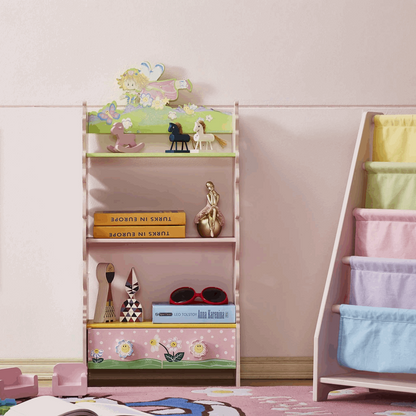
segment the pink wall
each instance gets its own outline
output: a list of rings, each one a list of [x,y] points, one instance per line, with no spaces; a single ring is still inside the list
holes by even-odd
[[[81,208],[80,109],[71,107],[85,100],[92,104],[104,104],[120,95],[115,80],[123,71],[144,61],[165,63],[167,76],[191,79],[195,87],[192,97],[183,93],[180,101],[222,105],[241,101],[241,256],[242,356],[311,356],[313,335],[353,149],[362,111],[375,109],[385,112],[414,113],[415,55],[411,53],[416,33],[413,17],[416,12],[416,3],[387,0],[316,1],[292,0],[253,2],[206,0],[115,2],[100,0],[61,2],[19,0],[3,3],[0,18],[0,54],[2,58],[0,86],[0,316],[14,315],[1,325],[8,336],[0,345],[1,358],[82,358],[81,304]],[[21,294],[26,297],[26,308],[14,307]],[[65,217],[65,232],[56,230]],[[47,106],[18,108],[23,105]],[[63,130],[59,118],[66,120]]]

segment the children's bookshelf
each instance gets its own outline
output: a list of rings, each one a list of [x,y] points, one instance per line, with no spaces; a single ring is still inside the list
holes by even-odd
[[[193,153],[166,153],[170,146],[168,129],[170,118],[176,117],[173,106],[167,118],[168,111],[148,110],[148,119],[130,132],[145,146],[138,153],[113,153],[107,149],[116,143],[110,132],[115,120],[99,121],[96,116],[98,109],[83,103],[83,208],[84,230],[83,243],[84,279],[84,360],[89,370],[89,385],[112,385],[114,371],[119,379],[134,380],[136,385],[144,385],[153,381],[181,379],[222,380],[240,385],[240,325],[239,286],[240,276],[239,173],[238,104],[222,107],[195,107],[188,122],[183,111],[179,108],[184,133],[192,135],[194,122],[202,116],[212,128],[210,132],[228,142],[223,149],[216,142],[212,151],[203,150]],[[169,295],[179,287],[193,287],[197,293],[210,286],[222,288],[227,294],[229,301],[235,304],[235,323],[201,324],[156,324],[152,322],[152,302],[169,302]],[[93,238],[94,212],[117,211],[169,211],[186,211],[185,238]],[[215,238],[202,238],[198,233],[194,220],[195,215],[205,206],[207,194],[206,181],[212,181],[221,197],[219,207],[225,218],[225,223],[219,236]],[[96,275],[97,266],[101,263],[111,263],[115,269],[115,278],[111,284],[113,299],[117,320],[113,322],[94,322],[94,312],[99,287]],[[143,322],[119,322],[120,306],[126,298],[125,284],[131,268],[134,268],[140,288],[135,297],[143,307]],[[203,357],[191,354],[190,350],[197,340],[202,340],[208,352]],[[128,341],[134,353],[123,357],[116,345]]]
[[[374,192],[374,186],[366,187],[370,182],[368,165],[393,165],[390,161],[382,162],[373,159],[375,144],[373,140],[375,128],[374,120],[383,117],[381,113],[367,112],[363,114],[354,151],[339,221],[317,324],[314,341],[314,401],[326,400],[330,391],[352,387],[364,387],[373,390],[383,390],[416,393],[416,374],[410,372],[372,369],[367,363],[374,359],[382,368],[386,368],[386,355],[380,355],[381,348],[389,347],[391,341],[387,336],[380,340],[372,331],[378,318],[376,310],[383,309],[384,313],[396,314],[400,317],[400,308],[383,305],[379,307],[351,303],[351,255],[364,259],[374,257],[385,263],[405,259],[414,259],[414,252],[408,257],[398,256],[391,254],[387,255],[361,254],[357,249],[363,238],[357,238],[358,225],[353,216],[365,207],[375,215],[383,211],[385,216],[394,211],[402,215],[411,208],[397,208],[393,206],[375,206],[368,203],[368,191]],[[345,330],[341,331],[341,327],[345,327],[345,319],[342,324],[344,307],[350,305],[368,308],[369,315],[357,315],[353,317],[357,326],[353,332],[350,328],[349,336],[354,336],[357,332],[358,325],[366,325],[367,334],[362,337],[365,341],[361,344],[354,339],[349,345],[356,348],[356,356],[360,356],[361,362],[354,367],[339,364],[340,344],[345,351]],[[402,332],[396,326],[393,347],[394,353],[388,358],[394,362],[404,353],[396,343],[402,336]],[[405,153],[401,147],[399,136],[390,135],[396,155],[401,155]],[[400,295],[392,290],[392,286],[385,285],[395,301]],[[400,187],[396,187],[394,194],[396,198],[401,192]],[[396,172],[401,173],[405,172],[405,168],[398,168],[396,163]],[[402,166],[416,165],[413,158],[412,163],[401,163]],[[382,188],[387,183],[385,179],[377,184]],[[387,243],[389,235],[377,240]],[[369,291],[378,292],[375,284]],[[368,341],[376,339],[376,347]],[[397,247],[400,239],[394,240]],[[410,244],[406,241],[402,241],[402,245]],[[383,322],[393,322],[384,318]],[[351,353],[351,361],[356,357]],[[406,309],[406,313],[413,312]],[[413,117],[407,116],[407,120]],[[341,345],[341,333],[343,338]],[[368,372],[365,368],[371,368]]]

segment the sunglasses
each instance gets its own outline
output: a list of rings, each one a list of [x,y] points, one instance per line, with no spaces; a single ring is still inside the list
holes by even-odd
[[[228,303],[228,298],[226,293],[221,289],[214,287],[208,287],[203,289],[201,293],[196,293],[194,289],[189,287],[182,287],[172,292],[170,296],[170,304],[175,304],[180,305],[194,303],[195,299],[199,298],[205,303],[213,305],[219,305]]]

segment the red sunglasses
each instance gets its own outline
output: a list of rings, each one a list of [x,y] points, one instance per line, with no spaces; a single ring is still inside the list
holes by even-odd
[[[228,299],[227,294],[222,289],[214,287],[208,287],[203,289],[201,293],[196,293],[194,289],[189,287],[182,287],[172,292],[170,296],[170,304],[175,304],[180,305],[194,303],[195,299],[199,298],[205,303],[213,305],[228,304]]]

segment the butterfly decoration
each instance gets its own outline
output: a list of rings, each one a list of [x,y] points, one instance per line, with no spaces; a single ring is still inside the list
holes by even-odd
[[[113,102],[105,112],[100,112],[98,113],[98,117],[102,120],[106,122],[106,124],[111,125],[113,122],[113,120],[117,120],[120,118],[120,114],[116,112],[116,104]]]

